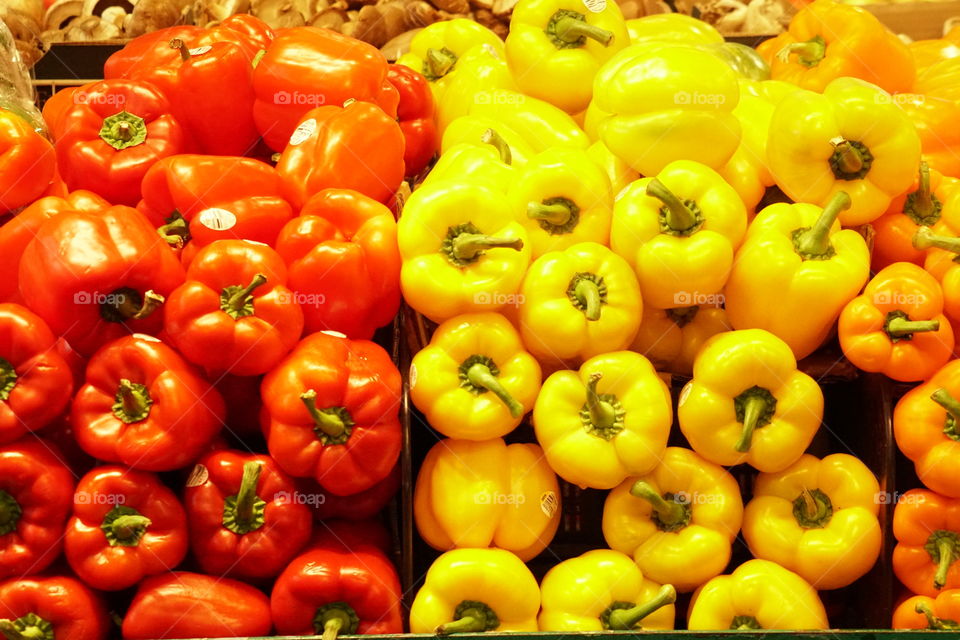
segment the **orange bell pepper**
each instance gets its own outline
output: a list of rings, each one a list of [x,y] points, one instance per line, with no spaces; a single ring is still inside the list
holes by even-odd
[[[954,260],[960,253],[960,199],[960,191],[954,190],[945,202],[940,221],[931,228],[919,227],[913,236],[913,246],[927,253],[922,266],[941,283],[944,303],[944,313],[953,325],[957,325],[960,321],[960,263]]]
[[[933,64],[942,60],[960,56],[960,46],[956,43],[944,37],[937,39],[919,40],[909,43],[907,46],[913,57],[917,72],[920,73]]]
[[[960,498],[960,474],[955,473],[960,461],[960,370],[960,360],[953,360],[934,374],[927,382],[912,389],[900,399],[895,408],[893,419],[894,435],[898,446],[904,455],[914,463],[918,477],[928,488],[951,497]]]
[[[913,85],[915,74],[913,58],[907,47],[872,14],[858,7],[836,3],[831,0],[816,0],[797,13],[792,20],[787,31],[761,44],[757,51],[771,66],[771,79],[790,82],[807,89],[819,92],[834,79],[845,76],[859,78],[877,85],[890,93],[909,91]]]
[[[960,500],[950,499],[925,489],[913,489],[903,495],[895,508],[893,520],[893,529],[897,542],[892,558],[894,572],[899,580],[914,593],[934,597],[942,588],[952,589],[960,586],[960,548]]]
[[[839,318],[839,340],[845,356],[857,367],[867,372],[879,372],[893,379],[906,382],[924,380],[935,372],[951,358],[955,340],[951,325],[943,313],[943,294],[936,279],[917,265],[906,262],[899,262],[884,268],[866,286],[862,295],[855,298],[846,305]]]
[[[936,598],[925,596],[913,596],[903,601],[894,611],[891,625],[893,629],[960,630],[960,589],[949,589],[938,594]]]
[[[921,141],[922,156],[931,168],[947,176],[960,177],[960,104],[944,98],[911,93],[895,95],[895,102],[908,116],[915,126]]]
[[[960,101],[960,58],[955,57],[941,60],[932,64],[917,75],[912,91],[930,97],[940,98],[952,101]]]

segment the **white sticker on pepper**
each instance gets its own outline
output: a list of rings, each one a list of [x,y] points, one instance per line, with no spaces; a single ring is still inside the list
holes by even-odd
[[[692,382],[688,382],[683,388],[680,394],[678,401],[678,408],[684,404],[690,394],[692,390]]]
[[[195,48],[189,50],[190,55],[195,56],[199,56],[208,52],[213,48],[210,46],[203,46]]]
[[[590,11],[594,13],[599,13],[603,12],[606,8],[607,4],[606,0],[582,0],[584,6]]]
[[[190,488],[205,484],[209,477],[209,473],[206,467],[201,464],[197,464],[191,472],[186,481],[186,487]]]
[[[237,222],[237,216],[232,212],[225,209],[217,208],[209,208],[200,212],[197,217],[200,224],[212,230],[218,231],[223,230],[228,230],[234,227]]]
[[[299,125],[293,133],[289,141],[290,145],[296,146],[301,144],[314,135],[317,129],[317,122],[315,118],[310,118]]]
[[[413,364],[411,364],[409,372],[409,383],[411,389],[416,386],[418,377],[417,367]]]
[[[556,493],[552,491],[546,491],[540,497],[540,507],[542,511],[548,518],[552,518],[559,507],[559,499]]]

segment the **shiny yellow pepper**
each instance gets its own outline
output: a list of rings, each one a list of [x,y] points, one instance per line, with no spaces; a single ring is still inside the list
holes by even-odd
[[[454,119],[467,115],[481,92],[494,90],[517,91],[518,87],[511,73],[500,49],[487,45],[473,48],[464,53],[457,64],[456,72],[443,82],[436,83],[436,117],[438,132],[442,135]]]
[[[482,440],[503,436],[517,427],[525,413],[532,409],[541,386],[541,369],[535,358],[524,350],[519,334],[510,322],[498,313],[477,313],[450,318],[436,329],[429,344],[412,358],[410,392],[411,400],[436,430],[451,438]]]
[[[594,81],[594,107],[606,115],[597,126],[600,137],[611,150],[644,176],[653,176],[675,160],[694,160],[718,170],[730,159],[740,141],[740,124],[732,112],[740,99],[736,73],[715,54],[685,46],[651,47],[640,43],[622,50],[602,67]]]
[[[851,201],[845,193],[839,192],[824,209],[812,204],[773,204],[763,209],[751,224],[743,244],[738,251],[725,290],[725,306],[729,320],[736,329],[760,328],[774,334],[789,345],[798,360],[806,357],[819,347],[832,330],[844,306],[859,293],[869,276],[870,254],[863,237],[854,230],[841,230],[836,218]]]
[[[481,441],[446,439],[440,441],[428,452],[417,477],[414,498],[414,515],[418,531],[425,542],[436,549],[496,547],[510,551],[525,561],[537,556],[552,540],[560,521],[561,507],[558,481],[537,444],[507,444],[500,438]]]
[[[744,237],[747,223],[746,209],[737,192],[709,167],[690,161],[676,161],[667,166],[655,177],[641,179],[631,184],[615,202],[611,232],[611,248],[629,262],[637,272],[644,301],[656,307],[665,308],[684,306],[717,294],[723,289],[733,262],[734,253]]]
[[[765,629],[779,629],[795,631],[809,629],[828,629],[829,625],[824,607],[815,589],[798,575],[770,561],[754,559],[740,565],[732,574],[719,576],[711,580],[695,593],[690,605],[687,628],[691,630],[732,630],[745,631]]]
[[[533,420],[537,439],[543,448],[550,465],[560,477],[581,487],[609,489],[623,481],[627,476],[647,473],[656,467],[665,448],[672,421],[672,405],[669,390],[647,359],[633,352],[620,351],[591,358],[576,371],[567,370],[557,371],[547,378],[534,407]]]
[[[469,110],[469,115],[492,118],[520,134],[535,152],[539,152],[556,147],[579,149],[587,149],[592,142],[569,114],[549,103],[517,92],[499,89],[478,92]]]
[[[540,631],[568,632],[589,631],[668,630],[674,628],[676,590],[670,585],[659,585],[645,578],[636,563],[627,555],[608,549],[595,549],[555,565],[544,577],[541,586],[542,609],[538,619]]]
[[[514,554],[501,549],[456,549],[443,554],[430,566],[424,584],[418,592],[410,609],[410,632],[443,635],[458,633],[533,631],[537,631],[537,616],[540,606],[540,592],[536,579],[523,562]]]
[[[551,103],[569,113],[574,114],[584,110],[590,102],[594,77],[602,64],[617,52],[629,44],[629,38],[623,16],[617,2],[606,2],[599,11],[587,10],[581,0],[520,0],[514,8],[505,45],[507,60],[517,82],[524,93]]]
[[[423,74],[430,84],[437,102],[442,99],[447,83],[460,72],[460,59],[473,50],[492,50],[496,56],[502,58],[505,52],[502,40],[491,30],[472,20],[460,18],[452,20],[437,22],[421,30],[410,40],[410,50],[398,59],[397,63],[411,68]]]
[[[822,391],[815,380],[797,369],[796,360],[786,343],[764,330],[742,330],[717,334],[703,346],[694,363],[693,377],[681,393],[677,411],[681,430],[695,451],[712,462],[728,466],[745,463],[765,472],[780,472],[798,460],[812,440],[822,421],[824,401]]]
[[[404,298],[411,307],[437,323],[466,312],[496,310],[509,302],[518,289],[530,261],[530,252],[524,227],[516,221],[503,194],[488,186],[451,178],[417,189],[407,200],[398,223],[398,243],[402,259],[401,284]]]
[[[858,459],[846,454],[832,454],[820,460],[805,453],[797,462],[779,473],[762,473],[758,475],[751,500],[745,507],[743,533],[754,557],[772,561],[798,574],[818,590],[846,587],[867,573],[874,565],[881,551],[882,537],[878,519],[879,484],[873,473]]]
[[[915,128],[906,113],[880,88],[859,79],[844,77],[832,81],[821,94],[805,90],[792,92],[781,101],[771,118],[768,151],[769,168],[778,185],[792,200],[824,206],[840,191],[849,193],[853,205],[839,215],[843,226],[861,225],[876,219],[887,210],[892,199],[908,190],[913,182],[920,161],[921,145]]]
[[[601,354],[626,349],[631,343],[641,322],[643,307],[636,276],[628,263],[603,245],[590,242],[576,244],[564,250],[544,254],[531,265],[520,290],[519,324],[522,338],[529,351],[543,362],[567,362],[582,361]]]
[[[487,131],[493,130],[506,145],[509,152],[510,166],[517,168],[522,167],[536,153],[524,137],[502,122],[493,117],[483,116],[463,116],[454,120],[444,131],[441,142],[441,155],[460,144],[469,144],[475,146],[487,147],[487,143],[483,139]]]
[[[704,21],[682,13],[659,13],[632,19],[626,21],[631,44],[635,44],[646,41],[663,42],[683,44],[719,44],[724,42],[724,38],[716,28]]]
[[[562,250],[580,242],[593,242],[605,245],[609,242],[613,198],[609,179],[602,169],[591,160],[586,151],[574,149],[554,148],[542,152],[530,159],[513,181],[508,197],[517,218],[525,227],[531,246],[532,259],[536,259],[548,252]]]
[[[640,174],[611,152],[602,141],[596,141],[588,148],[587,153],[591,160],[606,173],[611,185],[611,194],[617,195],[632,182],[640,178]]]
[[[505,195],[514,179],[515,170],[512,166],[512,158],[509,144],[493,129],[487,129],[480,137],[481,145],[463,143],[453,146],[442,155],[421,184],[420,188],[431,186],[437,182],[461,180],[483,184]]]
[[[660,309],[645,305],[642,319],[631,349],[648,357],[659,371],[665,371],[678,375],[688,376],[692,374],[694,360],[705,342],[717,334],[731,330],[724,308],[714,305],[697,305],[667,309]]]
[[[672,584],[679,592],[689,592],[724,570],[731,558],[731,545],[738,533],[742,522],[743,506],[737,481],[726,471],[685,448],[669,447],[663,455],[661,463],[647,476],[629,478],[609,493],[604,506],[602,525],[604,537],[612,549],[631,555],[647,578],[662,584]]]

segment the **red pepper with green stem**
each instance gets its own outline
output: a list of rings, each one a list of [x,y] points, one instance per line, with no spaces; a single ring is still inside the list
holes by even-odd
[[[249,454],[225,449],[209,454],[198,462],[207,472],[204,481],[185,489],[185,503],[190,523],[191,547],[203,571],[214,576],[226,575],[249,579],[272,578],[279,574],[310,539],[312,530],[312,516],[309,508],[301,498],[293,479],[283,472],[269,456]]]
[[[0,109],[0,214],[17,209],[40,197],[47,189],[56,174],[56,156],[53,147],[47,139],[35,131],[27,121],[11,111]]]
[[[352,340],[323,333],[315,333],[305,338],[275,369],[265,376],[261,389],[264,404],[263,423],[270,453],[284,471],[295,477],[312,477],[328,492],[345,497],[368,489],[388,476],[400,456],[401,429],[398,417],[402,378],[386,351],[374,343],[366,340]]]
[[[378,327],[390,324],[400,305],[400,256],[397,243],[397,225],[391,210],[373,199],[348,189],[326,189],[311,197],[298,216],[284,226],[277,239],[276,248],[289,267],[289,287],[298,293],[305,318],[306,333],[328,330],[341,332],[352,338],[370,339]]]
[[[399,91],[400,99],[397,114],[401,130],[405,138],[404,161],[406,178],[416,176],[428,166],[439,149],[439,137],[436,120],[433,93],[426,78],[414,69],[403,65],[391,64],[386,79]]]
[[[70,509],[75,481],[73,474],[61,461],[57,450],[39,438],[25,438],[13,443],[0,447],[0,579],[23,576],[43,571],[58,557],[62,548],[62,534]],[[5,601],[0,597],[0,608]]]
[[[130,207],[116,206],[100,212],[65,212],[45,222],[23,252],[19,272],[20,293],[28,307],[47,322],[53,332],[63,337],[82,355],[88,356],[105,343],[135,331],[150,333],[159,331],[163,315],[155,312],[168,294],[184,280],[184,272],[176,257],[145,217]]]
[[[9,640],[106,640],[110,631],[110,623],[105,606],[95,593],[78,581],[70,577],[26,577],[9,580],[0,584],[0,634]]]
[[[164,573],[173,569],[183,560],[188,549],[188,539],[186,515],[175,494],[161,483],[157,475],[116,466],[103,466],[95,469],[81,479],[74,495],[73,517],[68,522],[65,535],[65,555],[72,569],[88,586],[105,591],[115,591],[133,586],[148,576]]]
[[[132,468],[149,471],[168,471],[181,468],[193,462],[220,431],[225,410],[222,398],[176,351],[151,336],[135,335],[122,338],[107,345],[92,357],[87,367],[86,384],[76,393],[71,410],[71,421],[77,441],[86,452],[102,461],[122,463]]]

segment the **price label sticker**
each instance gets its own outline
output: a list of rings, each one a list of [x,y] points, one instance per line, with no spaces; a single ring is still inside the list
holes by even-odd
[[[291,136],[289,143],[291,145],[296,146],[301,144],[313,136],[317,129],[317,122],[315,118],[310,118],[299,125]]]
[[[209,208],[202,211],[198,214],[198,222],[209,229],[218,231],[221,230],[228,230],[235,226],[237,222],[237,218],[235,214],[230,211],[219,208]]]
[[[199,56],[208,52],[213,48],[210,46],[202,46],[197,48],[189,49],[190,55],[195,56]]]
[[[590,11],[593,13],[599,13],[603,12],[606,8],[607,4],[606,0],[582,0],[583,5]]]
[[[556,513],[560,505],[559,498],[555,492],[551,491],[547,491],[542,494],[539,501],[541,510],[548,518],[552,518]]]
[[[201,464],[197,464],[191,472],[186,481],[186,487],[190,488],[202,485],[206,482],[209,476],[208,468]]]

